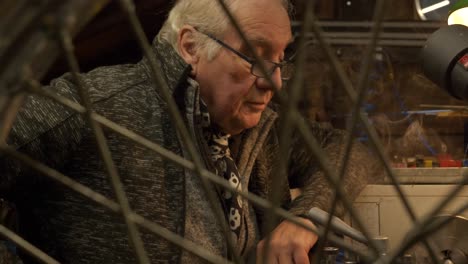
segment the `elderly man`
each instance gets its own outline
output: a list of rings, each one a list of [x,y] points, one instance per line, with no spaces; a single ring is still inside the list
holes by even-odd
[[[300,141],[294,142],[290,155],[279,152],[276,123],[277,114],[268,106],[275,90],[262,73],[246,45],[230,24],[215,0],[178,0],[154,42],[153,49],[169,86],[195,142],[199,153],[208,169],[230,182],[234,187],[267,198],[277,195],[282,196],[282,205],[308,226],[314,224],[301,216],[314,206],[328,209],[332,191],[311,157],[307,155]],[[212,186],[218,196],[215,204],[228,223],[236,252],[230,252],[200,180],[194,173],[167,162],[150,150],[110,131],[105,131],[111,153],[120,175],[132,210],[218,255],[228,258],[234,254],[245,257],[257,253],[257,259],[268,259],[268,263],[308,263],[308,252],[318,239],[315,235],[287,221],[280,222],[272,232],[270,256],[263,256],[266,216],[264,211],[237,195]],[[1,162],[1,195],[18,205],[21,235],[49,254],[66,263],[135,263],[135,257],[129,243],[123,219],[74,192],[40,175],[11,159],[3,158]],[[71,177],[77,181],[112,199],[114,195],[99,157],[92,131],[82,116],[44,98],[31,96],[19,114],[8,140],[10,145]],[[98,68],[82,76],[96,112],[182,156],[188,155],[167,113],[167,106],[155,88],[148,61],[144,59],[136,65],[122,65]],[[283,80],[291,77],[284,51],[292,37],[288,13],[289,3],[285,0],[228,0],[227,3],[267,68],[275,85],[280,88]],[[141,230],[146,251],[153,263],[198,263],[200,259],[154,234]],[[347,173],[344,188],[354,198],[369,179],[368,166],[366,150],[356,145]],[[340,131],[323,129],[311,123],[312,129],[333,161],[337,162],[344,135]],[[51,82],[49,89],[77,101],[76,84],[69,73]],[[282,193],[271,193],[272,175],[279,158],[289,158],[289,175],[282,180]],[[291,203],[290,190],[302,187],[303,194]]]

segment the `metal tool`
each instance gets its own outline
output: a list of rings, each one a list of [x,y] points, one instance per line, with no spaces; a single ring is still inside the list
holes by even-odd
[[[337,217],[332,216],[331,229],[336,232],[349,237],[355,240],[365,244],[368,242],[364,235],[357,230],[353,228]],[[328,213],[316,207],[310,209],[307,215],[315,224],[321,225],[325,226],[330,216]]]

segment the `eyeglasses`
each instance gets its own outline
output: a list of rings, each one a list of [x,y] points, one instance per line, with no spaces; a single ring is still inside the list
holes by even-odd
[[[203,32],[195,28],[197,31],[215,41],[223,47],[229,50],[235,54],[239,57],[247,62],[251,65],[251,71],[250,69],[251,74],[257,77],[262,78],[266,78],[261,69],[260,64],[256,60],[249,57],[236,50],[227,44],[208,33]],[[285,61],[278,63],[268,60],[262,60],[263,65],[264,65],[266,70],[269,75],[272,75],[277,68],[279,68],[281,73],[281,78],[284,82],[288,80],[292,77],[294,70],[294,64],[289,61]]]

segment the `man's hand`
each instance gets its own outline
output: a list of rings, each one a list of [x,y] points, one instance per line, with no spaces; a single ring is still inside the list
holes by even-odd
[[[317,241],[318,237],[313,233],[289,221],[284,221],[271,233],[271,237],[269,247],[268,256],[263,256],[264,252],[264,248],[268,245],[266,239],[260,241],[257,246],[256,259],[256,264],[261,264],[265,263],[272,264],[310,264],[309,260],[308,253]],[[315,228],[315,225],[310,220],[300,217],[297,219],[306,225]],[[263,262],[265,258],[267,262]]]

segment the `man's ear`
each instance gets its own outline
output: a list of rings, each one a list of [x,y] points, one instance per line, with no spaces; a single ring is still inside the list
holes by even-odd
[[[177,43],[179,53],[183,59],[187,64],[191,65],[192,69],[192,75],[196,75],[197,67],[199,60],[200,54],[197,49],[197,45],[195,35],[197,33],[193,26],[188,25],[184,25],[179,31]]]

